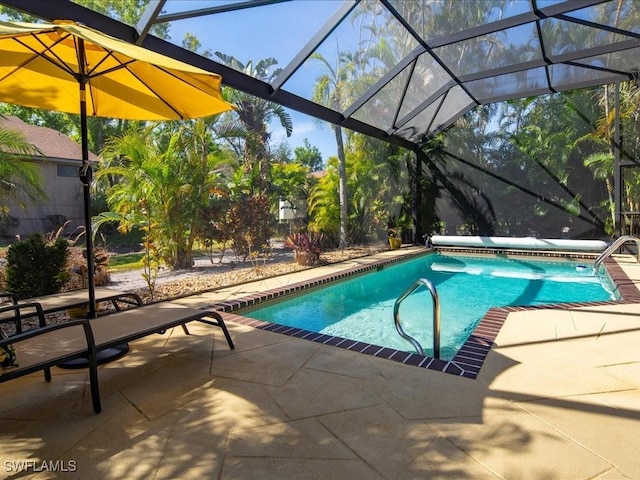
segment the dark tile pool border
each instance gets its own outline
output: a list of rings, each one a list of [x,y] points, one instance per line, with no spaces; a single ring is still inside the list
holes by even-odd
[[[366,343],[297,328],[280,325],[242,316],[241,311],[250,307],[299,293],[309,289],[374,270],[379,270],[391,264],[407,261],[433,251],[424,249],[413,253],[356,266],[333,274],[326,275],[232,300],[215,304],[210,306],[224,317],[225,322],[231,322],[361,353],[419,367],[473,379],[477,377],[484,362],[498,334],[508,315],[513,312],[535,310],[554,309],[559,310],[590,306],[598,306],[640,302],[640,292],[619,265],[610,257],[603,263],[621,299],[597,302],[568,303],[527,307],[501,307],[491,308],[480,321],[465,343],[451,360],[443,360]],[[474,251],[470,249],[467,253],[486,254],[486,251]],[[571,255],[562,255],[566,258]]]

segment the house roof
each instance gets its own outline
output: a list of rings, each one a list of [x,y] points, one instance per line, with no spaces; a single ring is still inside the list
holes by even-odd
[[[20,132],[24,135],[27,141],[35,146],[41,152],[41,156],[51,159],[61,159],[78,161],[82,161],[81,145],[59,131],[46,127],[31,125],[26,123],[16,116],[0,116],[0,127]],[[98,161],[98,157],[89,151],[89,161]]]
[[[323,178],[323,177],[327,175],[327,171],[325,170],[321,170],[323,171],[314,171],[309,173],[309,177],[311,177],[317,179]]]

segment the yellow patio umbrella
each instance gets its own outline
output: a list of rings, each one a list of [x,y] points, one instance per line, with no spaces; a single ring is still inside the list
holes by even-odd
[[[16,104],[36,108],[79,114],[81,119],[82,166],[79,175],[83,184],[88,272],[89,307],[88,318],[96,316],[93,252],[89,206],[90,202],[89,187],[93,177],[88,159],[87,115],[134,120],[163,120],[197,118],[212,115],[230,110],[234,107],[223,99],[220,92],[221,76],[198,68],[107,35],[96,30],[67,20],[59,20],[52,23],[25,23],[0,21],[0,102]]]

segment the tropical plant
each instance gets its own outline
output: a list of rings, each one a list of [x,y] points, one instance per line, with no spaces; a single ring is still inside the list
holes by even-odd
[[[283,199],[287,201],[293,206],[298,199],[306,199],[309,186],[311,182],[309,179],[309,167],[294,163],[273,163],[271,176],[272,180],[272,190],[274,200]]]
[[[168,124],[160,128],[133,129],[121,136],[112,138],[103,152],[103,162],[96,174],[97,179],[111,177],[119,180],[107,189],[107,200],[113,212],[119,215],[124,229],[152,226],[155,230],[153,237],[162,258],[172,269],[184,269],[193,267],[192,252],[203,210],[207,206],[210,195],[217,191],[222,181],[221,166],[226,164],[226,157],[213,143],[210,131],[205,121],[201,119],[194,121]],[[144,203],[144,209],[139,208]]]
[[[256,175],[256,169],[246,174],[241,167],[234,170],[222,174],[222,183],[219,189],[211,191],[206,206],[201,209],[201,217],[197,226],[197,237],[200,243],[211,250],[216,243],[222,244],[219,260],[222,261],[227,246],[235,241],[243,252],[242,256],[246,259],[249,249],[242,231],[245,225],[244,212],[235,206],[244,203],[246,207],[252,202],[247,200],[252,195],[251,191]],[[268,204],[260,216],[258,225],[269,224],[271,216]],[[253,245],[255,253],[261,245]],[[245,216],[252,217],[253,213],[249,211]],[[266,232],[270,231],[267,226]]]
[[[609,215],[607,219],[605,231],[610,235],[614,235],[616,213],[614,197],[613,174],[613,169],[614,159],[610,152],[601,152],[589,155],[584,161],[585,166],[591,169],[595,178],[602,179],[606,185],[608,197],[603,206],[608,209]]]
[[[350,243],[364,244],[373,241],[386,241],[386,220],[389,215],[397,215],[406,208],[405,204],[410,197],[407,192],[406,184],[408,177],[405,162],[405,152],[396,147],[354,132],[345,152],[348,166],[347,171],[347,189],[349,194],[348,237]],[[328,162],[326,174],[311,189],[309,198],[310,228],[323,232],[339,243],[339,226],[338,185],[339,179],[337,158],[333,157]]]
[[[327,162],[326,174],[318,180],[316,184],[312,186],[309,193],[308,208],[310,218],[308,227],[316,231],[321,231],[330,239],[332,244],[339,245],[340,241],[341,223],[339,198],[339,182],[338,165],[339,161],[337,157],[330,157]]]
[[[306,265],[315,265],[319,260],[320,256],[324,249],[324,245],[325,239],[323,234],[311,231],[302,231],[304,232],[291,233],[285,240],[285,246],[286,246],[294,250],[296,261],[301,264]]]
[[[615,199],[614,171],[615,167],[615,153],[617,148],[622,161],[626,161],[631,165],[637,165],[637,159],[640,155],[640,89],[635,82],[625,82],[620,84],[619,95],[620,109],[619,113],[621,129],[624,133],[622,143],[615,142],[615,132],[616,112],[614,107],[613,90],[608,86],[593,91],[598,94],[597,99],[601,110],[601,114],[595,123],[595,128],[590,132],[576,141],[577,146],[582,146],[585,142],[597,146],[584,160],[584,165],[590,168],[594,177],[606,183],[607,199],[602,201],[602,205],[608,213],[606,224],[606,232],[611,235],[615,234],[617,219]],[[634,206],[639,200],[640,183],[634,167],[634,172],[623,176],[621,180],[622,194],[620,200],[619,210],[632,212],[638,209]],[[633,229],[635,224],[628,218],[629,224],[626,228]]]
[[[24,207],[26,203],[25,199],[31,202],[36,202],[47,197],[46,196],[38,164],[24,160],[36,155],[41,154],[37,148],[28,142],[22,133],[5,128],[0,128],[0,216],[8,215],[9,211],[6,202],[12,200]]]

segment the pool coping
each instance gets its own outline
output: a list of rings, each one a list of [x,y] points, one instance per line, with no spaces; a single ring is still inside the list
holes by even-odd
[[[640,302],[640,292],[624,271],[612,257],[607,258],[603,264],[621,299],[595,302],[577,302],[532,306],[494,307],[488,310],[466,341],[451,360],[444,360],[358,341],[311,331],[295,327],[291,327],[246,317],[236,312],[268,302],[284,298],[320,286],[375,270],[379,270],[389,265],[406,261],[436,251],[442,251],[446,249],[426,249],[396,257],[378,260],[365,265],[359,265],[334,273],[226,301],[213,304],[209,307],[221,314],[226,322],[230,322],[357,352],[409,365],[473,379],[477,377],[491,349],[500,330],[510,313],[535,310],[562,310],[580,307],[615,305]],[[505,255],[505,252],[482,249],[466,249],[463,253]],[[556,253],[553,257],[576,258],[586,258],[574,252],[560,254]],[[534,256],[550,256],[536,251]]]

